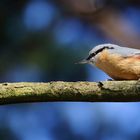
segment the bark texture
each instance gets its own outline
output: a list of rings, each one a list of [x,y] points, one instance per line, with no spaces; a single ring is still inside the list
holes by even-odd
[[[1,83],[0,86],[0,104],[6,104],[32,102],[44,102],[63,101],[71,101],[98,102],[131,102],[140,101],[140,81],[117,81],[95,82],[67,82],[57,81],[59,82],[38,83]]]

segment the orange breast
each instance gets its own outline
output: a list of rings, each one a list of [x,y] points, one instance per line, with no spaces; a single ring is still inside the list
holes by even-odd
[[[120,56],[121,55],[111,54],[106,50],[104,50],[100,55],[99,53],[99,57],[95,65],[99,68],[105,72],[111,77],[116,80],[136,80],[140,78],[140,57],[129,57],[125,58]]]

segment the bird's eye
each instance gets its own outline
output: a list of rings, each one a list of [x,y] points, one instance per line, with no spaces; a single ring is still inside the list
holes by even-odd
[[[109,49],[114,49],[114,47],[109,47]]]
[[[105,48],[110,49],[114,49],[114,47],[104,46],[103,50],[104,49],[107,49]]]

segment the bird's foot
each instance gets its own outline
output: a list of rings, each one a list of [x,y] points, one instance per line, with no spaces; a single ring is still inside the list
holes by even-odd
[[[115,81],[112,79],[106,79],[106,81]]]

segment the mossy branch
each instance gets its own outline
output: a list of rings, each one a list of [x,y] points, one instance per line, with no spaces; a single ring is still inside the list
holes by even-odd
[[[109,81],[96,83],[94,82],[64,82],[58,81],[60,82],[39,83],[1,83],[0,86],[0,104],[5,104],[31,102],[42,102],[63,101],[75,101],[94,102],[131,102],[140,101],[140,82],[138,81]]]

